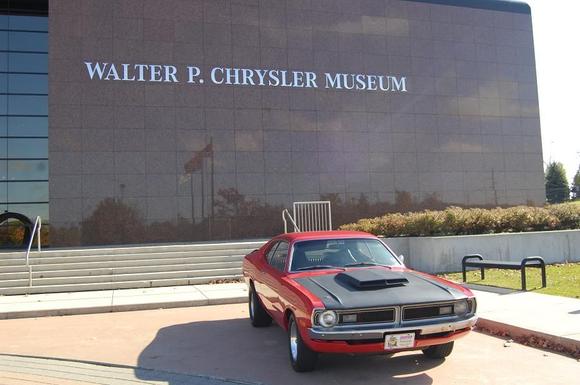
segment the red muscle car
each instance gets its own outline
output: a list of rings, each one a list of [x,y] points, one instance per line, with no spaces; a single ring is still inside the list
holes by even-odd
[[[299,372],[313,370],[319,353],[380,353],[387,354],[410,350],[422,350],[426,357],[442,359],[450,354],[455,340],[467,334],[476,322],[476,299],[469,289],[437,277],[411,270],[377,237],[361,232],[329,231],[293,233],[279,235],[245,257],[243,264],[244,278],[249,287],[249,312],[252,325],[256,327],[269,326],[273,320],[287,331],[290,361],[294,369]]]

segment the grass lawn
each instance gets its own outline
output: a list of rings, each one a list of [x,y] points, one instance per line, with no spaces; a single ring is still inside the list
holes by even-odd
[[[569,264],[546,265],[547,284],[547,288],[541,288],[541,274],[540,269],[532,268],[526,269],[527,290],[539,293],[576,298],[580,298],[580,263],[571,263]],[[521,290],[521,276],[519,270],[511,270],[485,269],[486,280],[480,280],[480,270],[468,271],[467,276],[467,282],[477,284]],[[443,278],[458,282],[462,282],[462,273],[449,273],[447,274],[440,274]]]

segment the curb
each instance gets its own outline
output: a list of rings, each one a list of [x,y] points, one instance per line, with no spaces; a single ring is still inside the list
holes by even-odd
[[[243,303],[247,302],[247,296],[244,292],[243,296],[230,297],[224,298],[214,298],[199,300],[176,301],[128,304],[105,306],[66,308],[34,310],[19,311],[0,313],[0,320],[57,316],[81,315],[118,312],[149,310],[206,306],[232,304]]]
[[[500,322],[480,317],[477,322],[476,327],[492,334],[503,336],[507,335],[517,342],[537,348],[546,349],[565,354],[570,355],[575,358],[580,358],[580,341],[560,336],[552,335]]]

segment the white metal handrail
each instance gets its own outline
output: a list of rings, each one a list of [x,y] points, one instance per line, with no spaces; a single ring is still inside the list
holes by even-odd
[[[26,264],[28,267],[29,263],[29,257],[33,242],[35,234],[37,234],[37,244],[38,252],[42,251],[41,250],[41,235],[40,230],[41,232],[42,221],[40,216],[37,216],[34,224],[32,232],[30,238],[26,254]]]
[[[290,221],[294,228],[294,232],[300,232],[300,230],[298,226],[296,224],[293,217],[287,209],[284,209],[282,212],[282,217],[284,224],[284,232],[287,233],[288,233],[287,224],[287,219],[290,220]]]
[[[37,216],[31,233],[29,242],[26,254],[26,265],[28,269],[29,277],[29,287],[33,286],[32,285],[32,267],[29,262],[30,253],[35,235],[37,235],[37,249],[40,254],[41,250],[41,233],[42,221],[40,216]]]

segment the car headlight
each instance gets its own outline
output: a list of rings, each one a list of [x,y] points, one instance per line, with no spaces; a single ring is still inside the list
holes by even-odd
[[[468,311],[469,309],[468,305],[467,300],[461,300],[463,301],[459,301],[454,304],[454,313],[459,316],[461,315],[465,315]]]
[[[331,310],[327,310],[320,313],[319,314],[317,318],[318,324],[326,328],[328,328],[332,327],[336,325],[338,321],[338,318],[337,313]]]

